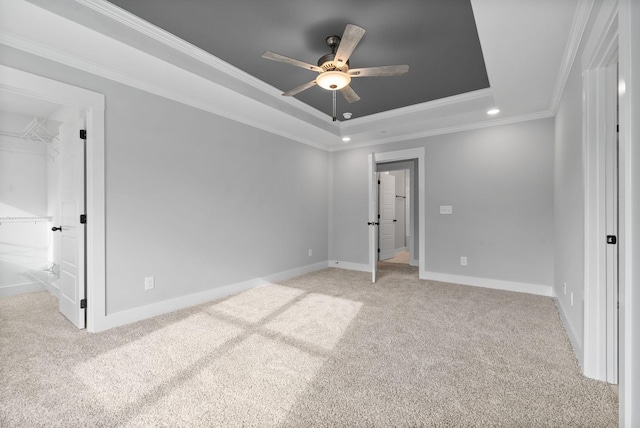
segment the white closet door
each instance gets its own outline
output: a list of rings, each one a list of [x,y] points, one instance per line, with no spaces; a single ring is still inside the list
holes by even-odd
[[[54,233],[61,233],[61,254],[59,308],[60,312],[79,328],[85,328],[85,309],[81,308],[81,302],[85,297],[85,225],[80,222],[80,216],[85,214],[85,152],[84,141],[80,137],[80,129],[84,129],[84,115],[80,113],[76,117],[60,126],[60,180],[61,224],[56,227],[62,228]]]
[[[382,260],[392,259],[395,255],[395,176],[389,174],[383,173],[379,175],[379,208],[380,217],[379,222],[380,233],[379,242],[379,259]]]

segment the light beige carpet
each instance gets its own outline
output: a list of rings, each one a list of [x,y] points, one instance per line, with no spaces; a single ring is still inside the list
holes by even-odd
[[[75,330],[57,311],[57,301],[45,291],[0,299],[0,427],[226,427],[230,426],[329,427],[417,426],[440,427],[617,427],[617,400],[608,385],[582,377],[551,298],[417,280],[417,268],[381,263],[379,283],[371,284],[369,274],[336,269],[328,269],[178,312],[96,334]]]

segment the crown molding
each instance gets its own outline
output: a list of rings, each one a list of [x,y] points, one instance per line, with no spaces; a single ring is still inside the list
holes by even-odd
[[[487,88],[448,97],[427,102],[378,113],[355,119],[351,119],[346,122],[340,122],[341,136],[343,131],[347,131],[351,128],[356,126],[377,123],[386,120],[397,118],[401,116],[425,114],[443,107],[461,105],[468,102],[492,96],[493,94],[491,88]]]
[[[423,131],[414,133],[374,140],[363,143],[358,143],[333,147],[328,150],[334,152],[349,150],[357,148],[376,146],[385,144],[412,140],[440,135],[498,126],[553,117],[554,113],[550,111],[542,111],[540,112],[522,115],[499,119],[483,121]]]
[[[561,67],[558,74],[554,91],[551,102],[550,109],[555,115],[563,94],[569,75],[574,63],[581,44],[588,21],[594,6],[595,0],[580,0],[572,24],[569,40],[566,46]]]

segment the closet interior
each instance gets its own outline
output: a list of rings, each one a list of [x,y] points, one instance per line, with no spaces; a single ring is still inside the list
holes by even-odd
[[[58,104],[7,91],[0,91],[0,297],[46,289],[55,295],[59,292],[59,268],[60,238],[51,230],[59,217],[59,153],[59,127],[73,115],[72,109]]]

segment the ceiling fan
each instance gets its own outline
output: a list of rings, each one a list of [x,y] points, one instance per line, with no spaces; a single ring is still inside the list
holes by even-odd
[[[340,91],[349,104],[360,100],[359,96],[349,85],[352,78],[363,77],[378,77],[397,76],[407,73],[409,65],[395,65],[349,69],[349,58],[365,33],[365,29],[353,24],[347,24],[342,37],[336,36],[330,36],[325,39],[331,49],[331,53],[322,56],[315,65],[269,51],[265,52],[261,57],[314,71],[320,74],[314,80],[283,93],[284,96],[292,96],[316,85],[333,92],[333,121],[336,121],[336,91]]]

